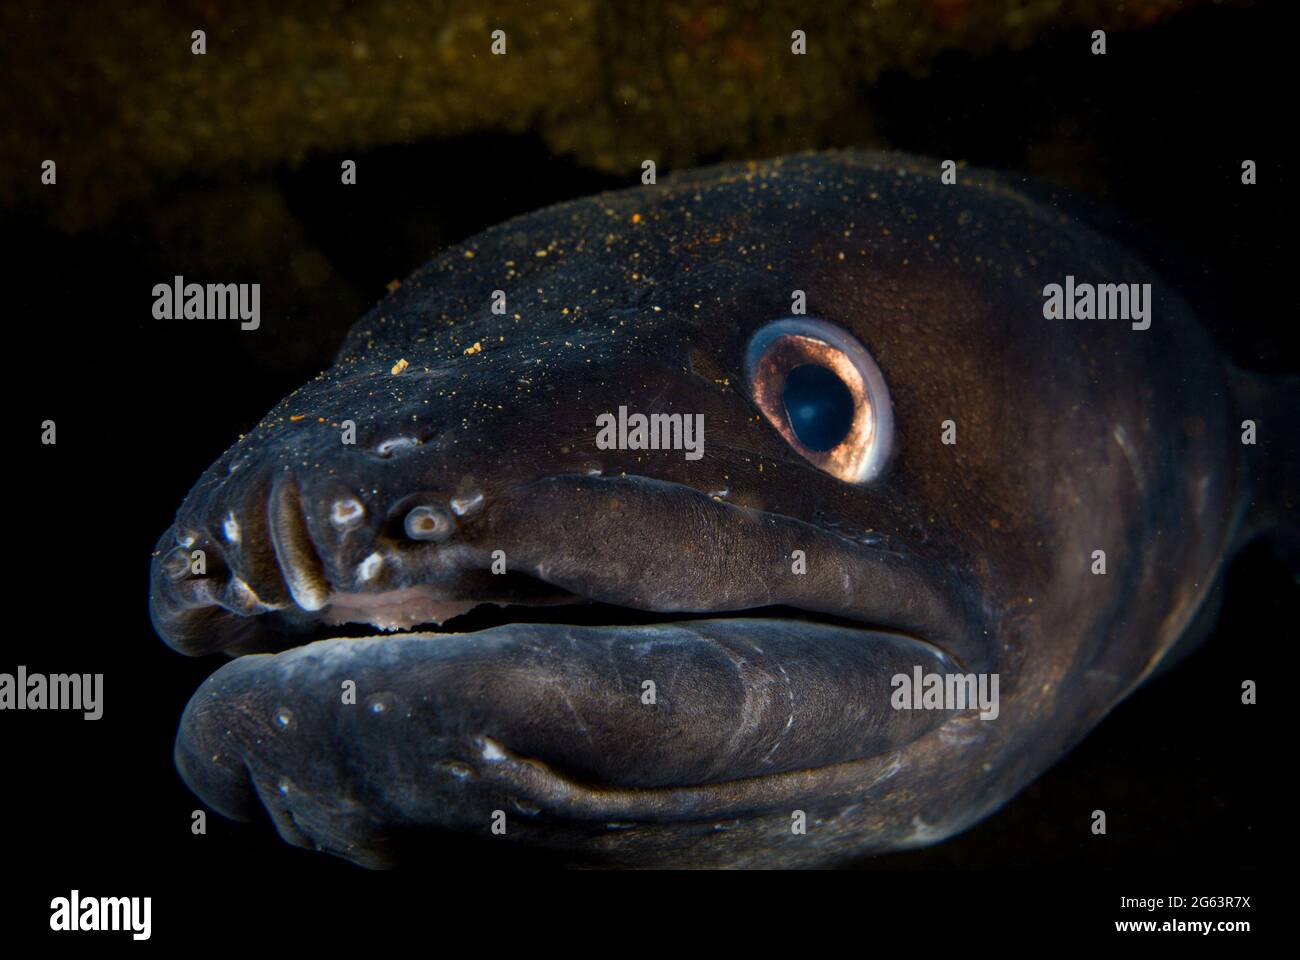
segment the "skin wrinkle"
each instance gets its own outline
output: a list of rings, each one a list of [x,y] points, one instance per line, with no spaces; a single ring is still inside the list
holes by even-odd
[[[767,761],[777,749],[794,723],[794,693],[787,671],[778,663],[778,668],[785,682],[787,695],[789,699],[790,707],[788,718],[779,738],[775,741],[764,756],[763,761]]]
[[[1128,464],[1133,474],[1135,483],[1139,489],[1145,488],[1146,482],[1144,474],[1122,424],[1116,424],[1112,430],[1112,434],[1117,444],[1123,453]]]
[[[564,702],[566,707],[572,715],[579,729],[589,743],[595,744],[590,733],[577,710],[572,703],[568,695],[561,690],[560,695]]]
[[[715,817],[746,811],[752,802],[746,786],[762,784],[756,791],[762,795],[766,806],[777,807],[798,800],[807,781],[818,779],[826,781],[818,785],[832,792],[838,784],[855,782],[867,776],[873,787],[896,776],[906,765],[901,754],[845,762],[828,767],[768,775],[752,780],[728,781],[690,788],[660,788],[610,789],[575,781],[536,758],[523,758],[502,744],[507,761],[493,768],[494,773],[502,773],[515,790],[523,790],[527,784],[544,789],[531,791],[533,796],[549,796],[551,805],[591,819],[606,819],[650,810],[690,818],[692,808],[705,806],[699,800],[706,797]]]
[[[736,678],[744,692],[744,701],[737,713],[735,726],[727,744],[728,748],[734,748],[748,730],[752,729],[755,723],[755,712],[754,707],[755,689],[753,684],[746,683],[745,659],[734,652],[725,643],[716,643],[717,648],[726,655],[734,671]]]

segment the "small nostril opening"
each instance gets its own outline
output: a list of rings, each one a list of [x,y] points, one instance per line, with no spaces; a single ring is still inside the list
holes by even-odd
[[[350,529],[360,523],[365,513],[364,506],[357,500],[353,498],[345,498],[334,502],[331,511],[331,522],[340,529]]]
[[[447,539],[454,528],[450,517],[442,509],[425,505],[413,507],[407,514],[404,521],[404,529],[407,536],[412,539],[426,541],[439,541]]]

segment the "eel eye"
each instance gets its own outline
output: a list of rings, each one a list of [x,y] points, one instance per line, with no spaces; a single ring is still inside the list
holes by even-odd
[[[746,371],[754,402],[789,445],[815,466],[847,483],[864,483],[878,476],[887,460],[892,440],[892,409],[883,377],[869,353],[851,334],[827,322],[811,318],[789,318],[768,324],[751,337],[746,356]]]

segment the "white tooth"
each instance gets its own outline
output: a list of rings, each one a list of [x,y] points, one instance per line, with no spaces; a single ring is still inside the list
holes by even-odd
[[[223,533],[228,543],[234,544],[239,543],[241,534],[240,530],[240,526],[232,510],[227,516],[223,522]]]

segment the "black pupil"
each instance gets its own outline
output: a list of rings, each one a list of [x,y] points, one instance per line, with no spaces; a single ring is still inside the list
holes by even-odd
[[[791,369],[787,375],[783,391],[783,402],[791,428],[798,439],[807,449],[820,452],[832,449],[844,439],[852,424],[854,413],[854,401],[850,390],[836,374],[824,367],[812,364],[804,364]]]

